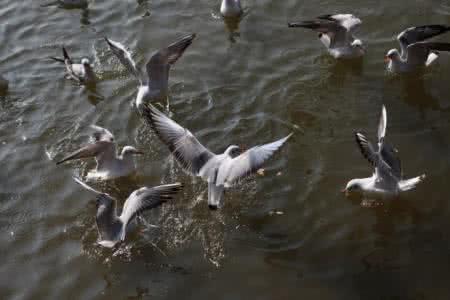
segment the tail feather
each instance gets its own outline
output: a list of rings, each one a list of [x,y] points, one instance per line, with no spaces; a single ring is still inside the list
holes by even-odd
[[[208,205],[210,209],[214,210],[220,207],[222,199],[224,192],[224,186],[217,186],[215,183],[209,182],[208,187]]]
[[[401,191],[408,191],[413,189],[421,182],[426,178],[426,175],[424,173],[423,175],[413,178],[405,180],[400,181],[399,183],[399,187]]]

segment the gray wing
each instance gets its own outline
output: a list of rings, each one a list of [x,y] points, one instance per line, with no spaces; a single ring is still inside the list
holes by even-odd
[[[96,141],[114,142],[114,135],[107,129],[96,125],[92,125],[90,126],[93,131],[92,138]]]
[[[124,204],[122,212],[119,218],[126,225],[139,213],[145,210],[151,209],[157,207],[162,204],[173,198],[173,196],[181,190],[183,186],[179,183],[163,185],[151,188],[144,187],[137,190],[132,193],[127,199]]]
[[[227,188],[236,182],[258,170],[269,158],[273,156],[276,151],[280,149],[287,140],[294,134],[292,133],[287,136],[274,142],[253,147],[240,155],[224,163],[229,165],[221,165],[217,177],[216,185],[224,184]]]
[[[450,51],[450,43],[423,42],[416,42],[418,43],[410,44],[407,48],[407,59],[408,63],[417,65],[421,65],[425,64],[429,56],[432,51]]]
[[[316,19],[316,20],[291,23],[287,23],[289,27],[294,27],[307,28],[325,34],[329,37],[330,41],[330,47],[335,47],[345,43],[347,38],[347,29],[335,20],[323,19]]]
[[[147,73],[148,77],[148,83],[151,90],[159,90],[167,86],[170,67],[172,65],[179,59],[187,48],[191,45],[194,38],[195,38],[196,34],[192,34],[187,36],[186,36],[174,43],[165,48],[158,51],[152,56],[146,66]]]
[[[200,143],[190,131],[182,127],[159,111],[152,104],[143,107],[143,115],[148,124],[152,127],[163,143],[167,146],[184,170],[194,175],[198,175],[200,170],[215,154],[211,152]]]
[[[383,104],[378,129],[378,134],[377,132],[379,146],[381,145],[384,139],[386,134],[387,120],[387,114],[385,106]]]
[[[358,26],[362,24],[361,20],[355,16],[351,14],[330,14],[326,15],[322,15],[316,18],[327,20],[334,21],[338,23],[349,31],[354,31]]]
[[[143,81],[142,76],[140,72],[136,66],[136,64],[132,57],[130,53],[121,43],[111,40],[106,37],[105,38],[105,39],[109,46],[111,50],[114,54],[119,60],[126,69],[132,74],[133,74],[140,83],[142,85]]]
[[[407,51],[407,47],[411,44],[418,42],[420,42],[444,33],[450,30],[450,26],[442,25],[425,25],[423,26],[411,27],[406,29],[397,36],[397,40],[399,41],[401,48],[402,52],[402,56],[406,55]]]
[[[381,145],[380,151],[376,151],[372,144],[367,139],[362,133],[356,133],[355,135],[356,141],[363,155],[371,164],[379,175],[386,180],[392,178],[397,179],[401,179],[401,164],[399,159],[394,154],[395,149],[387,143],[383,141]]]
[[[56,163],[58,165],[70,160],[85,158],[96,157],[102,154],[103,153],[107,153],[114,152],[115,150],[115,145],[112,143],[104,141],[100,141],[93,143],[85,146],[68,155],[61,160]]]
[[[74,79],[79,82],[81,82],[81,78],[78,75],[79,71],[74,69],[74,66],[78,66],[75,68],[79,68],[79,66],[78,65],[73,63],[73,62],[68,54],[67,49],[66,51],[65,47],[62,47],[63,54],[64,60],[64,64],[65,64],[68,75]]]

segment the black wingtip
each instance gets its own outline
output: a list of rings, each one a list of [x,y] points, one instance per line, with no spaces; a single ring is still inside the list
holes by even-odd
[[[62,48],[64,59],[70,60],[70,58],[65,47],[63,46]]]

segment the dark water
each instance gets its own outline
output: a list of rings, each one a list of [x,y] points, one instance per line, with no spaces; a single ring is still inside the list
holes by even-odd
[[[243,1],[250,11],[232,36],[218,15],[219,1],[192,0],[180,1],[91,1],[88,10],[67,10],[54,7],[40,8],[41,1],[21,1],[3,0],[0,6],[0,70],[11,82],[9,94],[0,97],[0,256],[0,298],[5,299],[125,299],[449,299],[450,259],[449,208],[450,144],[450,56],[444,54],[430,73],[397,78],[384,73],[383,56],[386,50],[397,46],[394,40],[396,33],[409,26],[436,23],[450,24],[450,5],[448,1],[267,1]],[[268,165],[264,176],[256,176],[226,194],[224,209],[213,213],[206,208],[207,186],[186,176],[172,160],[167,151],[130,106],[136,92],[136,83],[114,58],[102,39],[105,35],[128,44],[139,65],[143,65],[153,51],[192,31],[199,35],[171,72],[170,84],[172,117],[195,133],[212,151],[221,152],[231,143],[250,146],[279,138],[294,130],[295,136]],[[113,251],[96,246],[94,197],[74,183],[71,177],[85,175],[94,163],[78,162],[56,167],[53,161],[86,141],[88,126],[94,123],[111,129],[120,145],[133,144],[147,153],[137,161],[141,166],[137,177],[97,185],[123,201],[138,186],[182,181],[187,187],[174,202],[147,214],[130,233],[125,244]],[[373,139],[382,103],[388,108],[388,137],[401,153],[406,177],[427,173],[427,181],[396,201],[368,209],[357,200],[343,198],[339,191],[350,178],[369,176],[369,167],[354,144],[353,131],[362,129]],[[329,58],[313,33],[287,28],[285,23],[329,12],[352,12],[365,21],[358,33],[370,49],[363,61],[345,65]],[[49,55],[60,55],[60,46],[65,45],[77,60],[86,54],[94,63],[100,82],[94,92],[65,79],[62,66],[48,60]],[[144,222],[159,225],[155,229]],[[450,41],[449,34],[441,40]]]

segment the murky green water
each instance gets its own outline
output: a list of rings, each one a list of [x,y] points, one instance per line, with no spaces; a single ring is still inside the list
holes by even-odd
[[[41,1],[3,1],[0,7],[0,71],[11,83],[9,94],[0,97],[0,248],[0,299],[122,299],[126,298],[175,299],[449,299],[450,289],[450,208],[449,204],[450,148],[450,56],[443,55],[431,73],[401,79],[384,73],[383,56],[386,50],[396,46],[395,35],[408,26],[435,23],[450,24],[450,4],[446,1],[252,1],[243,1],[251,9],[232,36],[218,15],[219,1],[192,0],[180,1],[91,1],[88,10],[67,10],[54,7],[40,8]],[[104,35],[128,44],[141,67],[155,50],[193,31],[199,36],[171,71],[170,85],[172,117],[188,128],[213,151],[222,151],[231,143],[250,146],[279,138],[294,130],[297,134],[266,168],[265,176],[256,176],[226,194],[224,209],[212,213],[206,206],[207,186],[184,175],[161,143],[137,115],[131,104],[136,92],[136,83],[113,56],[102,39]],[[74,183],[71,177],[84,175],[94,164],[88,160],[56,167],[54,161],[86,141],[88,126],[95,123],[111,129],[120,145],[133,144],[147,152],[139,161],[139,176],[98,185],[122,201],[138,186],[181,181],[187,187],[174,202],[146,214],[145,221],[160,226],[156,229],[141,222],[131,230],[124,245],[113,251],[97,247],[94,197]],[[358,200],[345,199],[339,191],[349,179],[370,175],[369,167],[355,145],[352,132],[363,129],[373,139],[382,103],[388,108],[388,137],[401,153],[406,177],[427,173],[427,181],[400,199],[376,208],[363,207]],[[313,33],[287,28],[286,23],[329,12],[352,12],[365,21],[358,35],[368,46],[369,52],[361,63],[339,63],[328,57]],[[76,60],[85,55],[93,61],[100,81],[95,90],[87,90],[64,78],[64,68],[46,57],[59,55],[64,44]],[[450,33],[440,39],[450,41]]]

